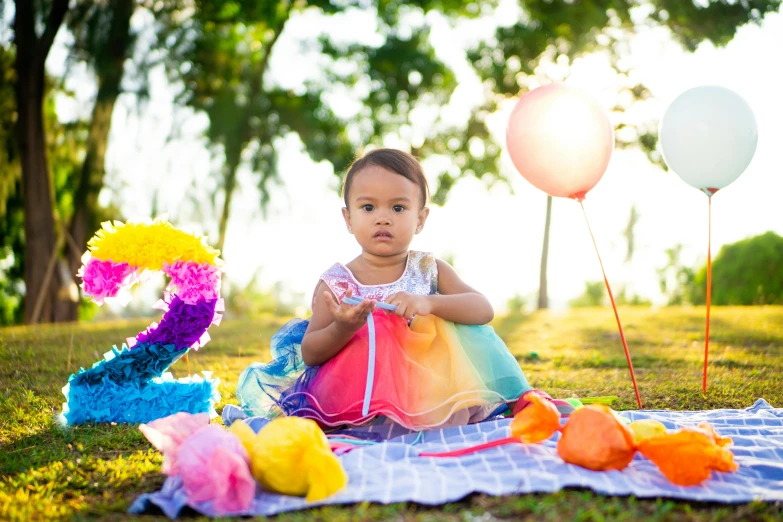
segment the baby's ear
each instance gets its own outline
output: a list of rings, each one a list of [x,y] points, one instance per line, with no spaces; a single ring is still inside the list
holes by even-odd
[[[347,228],[350,233],[352,233],[352,227],[350,221],[350,213],[347,207],[343,207],[341,211]]]
[[[418,212],[418,217],[416,231],[417,235],[422,230],[429,214],[429,207],[424,207]]]

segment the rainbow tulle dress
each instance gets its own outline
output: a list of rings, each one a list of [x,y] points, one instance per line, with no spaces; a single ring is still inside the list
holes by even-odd
[[[273,335],[271,343],[272,362],[252,364],[241,374],[237,389],[237,397],[241,407],[250,415],[264,416],[291,415],[312,418],[325,427],[331,427],[392,421],[415,430],[476,422],[484,419],[503,404],[517,400],[523,393],[531,389],[518,363],[491,327],[454,324],[431,315],[415,317],[410,326],[402,317],[378,309],[373,313],[374,335],[374,359],[369,354],[371,332],[365,324],[337,355],[321,366],[307,367],[301,359],[301,343],[309,321],[294,318]],[[372,298],[382,301],[392,294],[403,291],[424,295],[437,293],[437,265],[432,254],[411,251],[402,277],[394,283],[370,286],[360,284],[343,264],[336,264],[320,277],[340,300],[349,287],[355,296]],[[368,374],[368,363],[372,358],[374,365]]]

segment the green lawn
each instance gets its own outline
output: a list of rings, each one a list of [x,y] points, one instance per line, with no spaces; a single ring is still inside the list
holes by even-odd
[[[161,459],[134,426],[118,425],[83,426],[62,430],[53,421],[64,399],[61,393],[69,374],[98,360],[111,347],[147,325],[144,321],[0,329],[0,520],[79,519],[86,518],[125,519],[128,506],[138,494],[158,489],[165,479],[159,472]],[[700,409],[748,406],[761,396],[777,407],[783,406],[783,307],[713,308],[709,393],[700,393],[703,350],[704,308],[621,309],[645,408]],[[616,409],[635,408],[635,401],[614,318],[609,308],[500,318],[493,324],[520,362],[532,385],[559,397],[617,395]],[[362,505],[320,509],[280,516],[277,520],[496,520],[639,520],[783,520],[783,506],[759,503],[732,506],[599,496],[583,490],[570,490],[553,495],[527,495],[497,498],[476,495],[457,503],[435,508],[412,505]],[[286,319],[266,317],[255,320],[228,320],[210,331],[214,341],[190,359],[193,370],[211,369],[220,380],[223,401],[233,403],[236,380],[241,370],[252,361],[268,360],[268,338]],[[177,377],[186,373],[184,362],[172,368]]]

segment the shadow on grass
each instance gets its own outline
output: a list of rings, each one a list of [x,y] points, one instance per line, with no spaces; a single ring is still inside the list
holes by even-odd
[[[710,320],[710,340],[717,343],[747,348],[767,348],[771,346],[783,347],[783,331],[780,327],[783,322],[783,314],[771,314],[770,323],[755,323],[749,320],[744,325],[730,320],[724,316],[736,310],[735,308],[724,309],[714,307]],[[670,316],[656,315],[650,316],[647,320],[648,327],[660,331],[671,331],[682,335],[685,340],[704,342],[706,323],[705,309],[691,310],[675,317]],[[750,315],[750,309],[743,311]],[[741,318],[739,312],[737,317]]]
[[[115,456],[151,448],[135,424],[121,425],[96,424],[61,428],[54,424],[44,431],[18,439],[10,444],[5,445],[0,456],[0,469],[3,474],[17,474],[70,458],[74,459],[84,455]]]

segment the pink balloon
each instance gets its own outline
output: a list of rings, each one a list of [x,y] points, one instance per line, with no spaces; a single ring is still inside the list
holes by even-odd
[[[517,170],[534,186],[553,196],[582,200],[587,192],[595,186],[606,171],[613,150],[614,140],[613,128],[606,112],[594,98],[579,89],[562,84],[552,84],[531,90],[518,101],[510,116],[506,136],[508,151]]]

